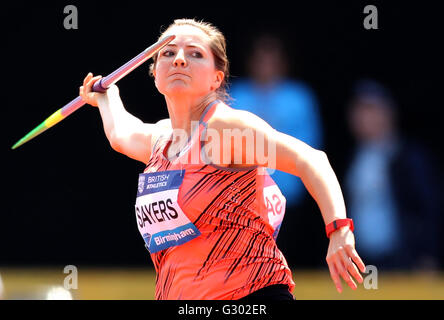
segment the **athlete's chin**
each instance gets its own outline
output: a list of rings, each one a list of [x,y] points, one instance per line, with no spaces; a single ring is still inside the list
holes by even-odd
[[[166,94],[170,96],[174,96],[188,94],[192,94],[194,91],[191,87],[185,84],[177,83],[176,83],[169,86],[168,87],[165,91],[165,95]]]

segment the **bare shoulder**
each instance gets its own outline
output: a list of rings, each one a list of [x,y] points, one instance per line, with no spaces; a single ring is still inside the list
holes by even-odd
[[[301,176],[301,172],[306,168],[308,163],[313,163],[324,157],[323,153],[313,148],[304,142],[292,136],[275,129],[263,119],[251,112],[244,110],[230,108],[228,105],[217,109],[208,122],[208,127],[214,130],[208,140],[210,146],[219,152],[219,159],[220,163],[227,163],[226,158],[230,161],[226,166],[233,167],[244,167],[252,164],[279,170],[297,176]],[[213,139],[219,139],[219,143],[213,143]],[[218,157],[213,157],[213,162],[217,161]]]
[[[242,168],[254,166],[258,164],[252,153],[253,158],[249,155],[256,145],[258,137],[269,136],[273,129],[263,120],[255,114],[245,110],[235,109],[225,105],[217,109],[208,121],[208,129],[213,130],[208,135],[209,146],[216,148],[218,152],[212,157],[213,162],[219,165],[228,166],[232,168]],[[215,143],[214,139],[218,140]]]
[[[240,118],[247,117],[251,114],[252,116],[252,113],[248,111],[244,110],[238,109],[233,108],[223,103],[221,103],[219,108],[217,108],[211,118],[212,119],[235,119]]]
[[[164,118],[166,119],[162,119],[155,123],[157,124],[157,125],[168,128],[171,128],[171,122],[170,118]]]
[[[264,120],[255,114],[249,111],[239,109],[235,109],[225,105],[222,107],[217,109],[208,122],[208,126],[213,129],[220,131],[224,129],[238,129],[243,130],[248,129],[264,131],[272,130],[271,126]]]
[[[166,118],[158,121],[154,124],[154,131],[151,127],[152,143],[153,147],[155,143],[159,137],[163,135],[167,135],[172,129],[171,121],[170,118]]]

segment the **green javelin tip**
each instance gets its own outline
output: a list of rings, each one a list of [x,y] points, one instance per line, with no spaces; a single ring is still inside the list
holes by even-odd
[[[47,129],[48,129],[44,121],[39,125],[27,134],[16,143],[13,145],[11,149],[15,149],[25,143],[38,135]]]
[[[13,146],[12,145],[12,149],[15,149],[28,141],[32,139],[46,130],[50,128],[62,120],[67,116],[62,116],[62,108],[55,112],[39,125],[31,131],[21,139]]]

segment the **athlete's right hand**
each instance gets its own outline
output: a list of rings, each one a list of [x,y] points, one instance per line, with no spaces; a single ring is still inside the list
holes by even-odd
[[[100,80],[103,76],[95,76],[94,78],[92,72],[88,73],[83,82],[83,84],[79,89],[79,94],[84,102],[93,106],[97,107],[98,105],[98,97],[104,94],[99,92],[94,92],[92,91],[92,87],[96,81]]]

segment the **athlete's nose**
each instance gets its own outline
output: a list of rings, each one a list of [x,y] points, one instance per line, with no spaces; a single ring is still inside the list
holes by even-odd
[[[186,67],[187,63],[185,58],[184,51],[183,49],[179,49],[173,63],[175,67],[181,66],[182,67]]]

